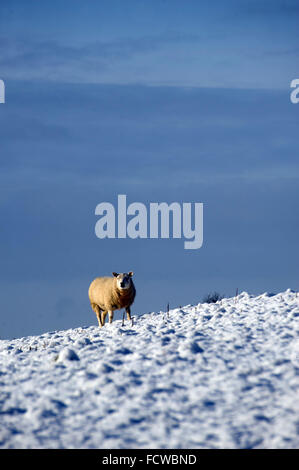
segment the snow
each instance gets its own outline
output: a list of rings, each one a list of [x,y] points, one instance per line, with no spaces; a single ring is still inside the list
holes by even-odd
[[[58,331],[11,340],[0,340],[0,448],[266,448],[299,448],[299,295],[289,290],[276,295],[266,294],[253,296],[244,292],[237,297],[224,299],[214,304],[202,304],[136,316],[134,323],[117,321],[100,329],[95,322],[95,326]]]

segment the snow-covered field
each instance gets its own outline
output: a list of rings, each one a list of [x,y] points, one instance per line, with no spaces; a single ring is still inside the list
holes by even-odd
[[[202,304],[170,310],[169,314],[163,312],[146,314],[136,317],[134,325],[117,320],[101,329],[96,326],[54,332],[12,340],[0,340],[0,447],[5,448],[260,448],[299,448],[299,295],[288,290],[274,296],[266,294],[256,297],[243,293],[235,298],[225,299],[215,304]]]

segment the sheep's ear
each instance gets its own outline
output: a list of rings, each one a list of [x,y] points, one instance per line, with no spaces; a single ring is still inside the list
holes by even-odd
[[[112,273],[114,277],[118,277],[118,273],[114,272],[112,272]]]
[[[128,272],[129,276],[132,277],[134,273],[131,271],[132,272]]]

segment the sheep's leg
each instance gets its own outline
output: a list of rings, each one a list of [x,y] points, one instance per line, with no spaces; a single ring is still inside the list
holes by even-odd
[[[101,317],[101,310],[98,305],[95,304],[94,303],[92,307],[96,314],[98,322],[100,327],[104,326],[103,325]]]
[[[108,312],[107,311],[103,311],[102,314],[102,325],[104,326],[106,318]]]
[[[131,320],[131,315],[130,314],[131,312],[130,307],[128,307],[126,308],[127,318],[129,320]]]
[[[109,323],[112,323],[113,319],[113,310],[109,310],[108,312],[109,318]]]

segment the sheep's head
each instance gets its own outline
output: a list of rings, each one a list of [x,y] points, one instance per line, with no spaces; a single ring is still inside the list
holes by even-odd
[[[130,288],[132,284],[132,280],[131,279],[133,275],[133,272],[125,273],[118,273],[114,272],[112,273],[115,278],[116,278],[117,286],[119,290],[129,289]]]

